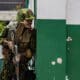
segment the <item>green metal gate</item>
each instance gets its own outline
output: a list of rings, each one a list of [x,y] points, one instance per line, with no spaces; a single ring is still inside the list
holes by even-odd
[[[36,70],[37,80],[65,80],[66,70],[66,53],[65,55],[66,51],[66,33],[65,35],[66,29],[65,20],[37,20],[37,55],[36,66]]]
[[[67,59],[68,57],[67,61],[68,65],[67,63],[67,70],[69,78],[69,80],[80,80],[80,25],[69,25],[68,24],[67,29],[68,34],[69,42],[67,42]]]

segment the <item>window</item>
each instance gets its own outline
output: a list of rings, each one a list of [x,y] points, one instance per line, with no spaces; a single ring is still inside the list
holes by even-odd
[[[19,7],[25,7],[25,0],[0,0],[0,8],[1,12],[3,10],[15,10]]]

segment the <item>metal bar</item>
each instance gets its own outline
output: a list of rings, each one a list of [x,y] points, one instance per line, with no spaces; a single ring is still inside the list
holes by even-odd
[[[17,72],[17,69],[19,71],[19,65],[20,57],[18,53],[18,47],[19,46],[15,45],[15,51],[16,55],[15,53],[16,60],[16,74],[17,80],[19,80],[19,72]]]
[[[34,12],[35,18],[34,23],[36,29],[37,19],[37,0],[34,0]]]
[[[29,6],[29,0],[25,0],[25,7],[28,8]]]
[[[23,2],[0,2],[0,4],[23,4]]]

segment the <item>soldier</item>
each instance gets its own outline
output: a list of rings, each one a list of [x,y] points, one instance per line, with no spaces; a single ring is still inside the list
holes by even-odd
[[[3,69],[2,70],[0,74],[0,80],[11,80],[13,77],[15,72],[15,68],[13,63],[13,59],[14,53],[13,55],[11,48],[12,50],[12,42],[13,41],[9,40],[8,35],[9,29],[7,28],[5,28],[4,32],[3,30],[2,38],[3,38],[2,42],[3,50],[2,48],[2,53],[4,57]],[[8,21],[7,24],[9,23]]]
[[[4,37],[3,42],[3,54],[5,58],[4,67],[0,77],[0,80],[10,80],[14,78],[15,78],[14,80],[16,80],[15,72],[15,69],[16,69],[16,73],[17,77],[19,77],[19,79],[17,78],[19,80],[27,80],[25,79],[31,80],[35,80],[35,68],[34,70],[35,65],[34,64],[35,60],[34,57],[35,59],[36,45],[36,30],[33,28],[32,28],[31,24],[32,26],[32,21],[34,18],[33,12],[29,9],[20,9],[18,13],[17,20],[18,20],[18,24],[16,29],[15,32],[15,39],[11,39],[9,35],[8,37],[9,32],[9,28],[6,28],[5,32],[4,30],[3,39]],[[17,54],[12,52],[12,50],[14,46],[15,43],[18,47],[18,52]],[[14,55],[18,56],[17,57],[16,62],[15,60],[14,58],[13,60]],[[17,66],[16,65],[16,64],[20,64]],[[17,68],[14,68],[15,65],[16,67]],[[5,72],[6,70],[6,74]],[[19,58],[21,59],[18,59]],[[19,73],[19,76],[18,75]]]
[[[20,11],[19,9],[17,20],[18,18],[19,22],[16,30],[15,37],[15,42],[18,46],[18,54],[20,54],[19,70],[19,80],[35,80],[35,74],[34,71],[35,73],[34,66],[34,60],[36,49],[36,30],[33,28],[32,28],[31,24],[32,26],[32,21],[34,18],[33,12],[29,9],[21,9]]]
[[[6,44],[3,48],[3,53],[2,53],[4,57],[4,60],[3,69],[0,75],[0,80],[12,80],[13,77],[14,79],[15,71],[15,67],[13,63],[13,59],[12,61],[14,55],[7,45]]]
[[[34,18],[34,16],[31,10],[29,9],[21,9],[18,13],[19,18],[18,16],[19,21],[16,31],[15,37],[16,35],[15,41],[17,44],[20,43],[19,46],[20,48],[20,46],[24,46],[20,49],[19,47],[19,50],[21,50],[26,48],[26,46],[28,46],[32,47],[33,51],[35,51],[36,44],[35,46],[36,42],[36,39],[35,41],[36,34],[35,36],[36,32],[37,31],[33,28],[32,28],[31,24],[32,26],[32,21]],[[24,48],[23,49],[23,47],[24,47]],[[21,54],[21,51],[20,52]]]

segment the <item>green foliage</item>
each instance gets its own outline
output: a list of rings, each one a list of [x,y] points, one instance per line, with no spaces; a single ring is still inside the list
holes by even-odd
[[[6,25],[6,22],[4,21],[0,21],[0,44],[2,42],[2,38],[1,37]]]
[[[1,36],[3,31],[5,27],[5,22],[1,21],[0,22],[0,36]]]

